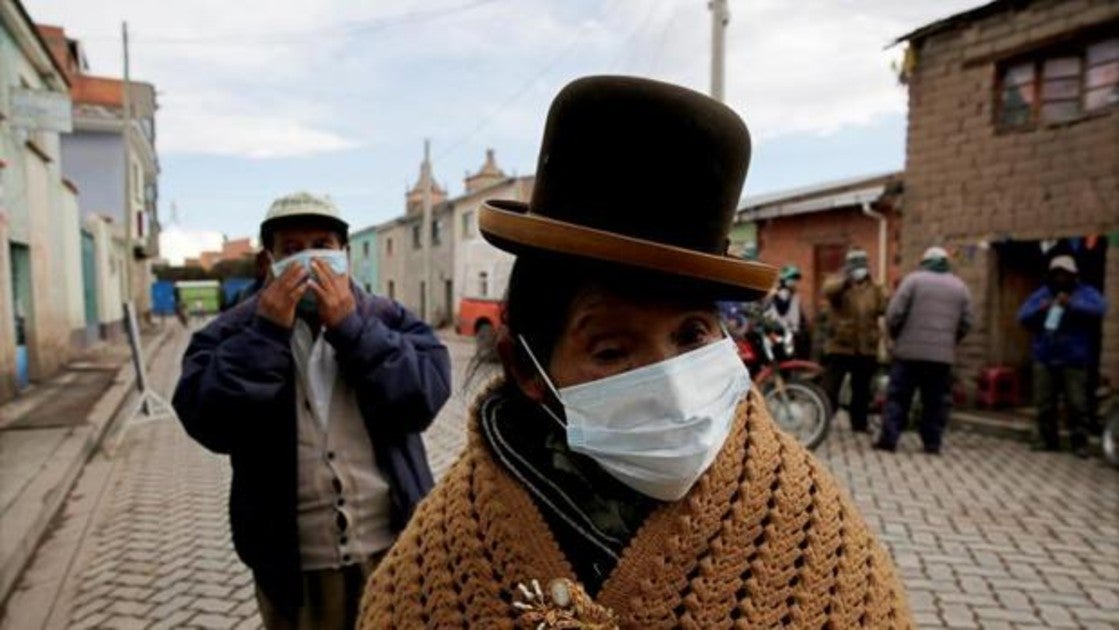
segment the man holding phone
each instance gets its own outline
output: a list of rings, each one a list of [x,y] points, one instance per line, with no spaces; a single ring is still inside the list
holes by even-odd
[[[349,278],[347,260],[348,227],[331,201],[300,192],[275,200],[261,226],[261,244],[272,260],[265,288],[195,334],[184,356],[182,375],[172,402],[188,434],[211,451],[229,455],[233,470],[230,509],[233,543],[240,557],[253,571],[261,614],[267,628],[352,628],[364,582],[433,482],[420,436],[450,396],[449,352],[428,326],[391,299],[363,293]]]
[[[1087,428],[1089,424],[1088,385],[1088,369],[1094,359],[1093,330],[1097,330],[1107,309],[1107,302],[1095,288],[1080,281],[1076,260],[1070,255],[1057,255],[1050,261],[1047,282],[1029,297],[1019,310],[1017,320],[1033,334],[1033,385],[1036,404],[1039,440],[1034,446],[1035,450],[1060,451],[1060,440],[1057,418],[1059,401],[1063,396],[1067,411],[1067,418],[1072,451],[1079,457],[1088,457]]]

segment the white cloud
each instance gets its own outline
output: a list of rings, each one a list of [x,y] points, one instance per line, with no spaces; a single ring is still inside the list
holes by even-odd
[[[177,266],[182,264],[184,259],[190,257],[196,257],[204,251],[220,251],[225,237],[219,232],[213,231],[189,230],[173,225],[160,230],[160,254],[172,264]]]
[[[889,64],[901,56],[901,48],[883,49],[897,37],[918,26],[982,3],[977,0],[947,0],[936,3],[903,3],[881,0],[803,0],[795,3],[782,0],[730,1],[731,20],[726,34],[726,101],[744,117],[756,137],[763,139],[790,133],[828,134],[848,125],[865,125],[882,115],[905,113],[906,95]],[[710,12],[697,10],[692,0],[670,0],[670,8],[658,11],[655,0],[644,5],[627,4],[631,11],[624,21],[637,24],[648,10],[653,13],[643,36],[637,38],[635,60],[629,69],[682,83],[706,92],[710,84]]]
[[[94,73],[121,76],[120,20],[129,20],[132,78],[155,83],[161,107],[157,115],[157,137],[161,153],[199,153],[257,158],[298,156],[350,148],[363,142],[361,138],[343,137],[332,118],[332,108],[313,91],[299,88],[311,85],[350,41],[345,34],[357,24],[376,24],[377,17],[401,14],[403,1],[379,2],[375,9],[343,0],[324,2],[274,2],[267,0],[203,0],[179,3],[120,0],[110,6],[78,0],[40,0],[27,3],[34,20],[64,26],[70,36],[81,40]]]
[[[548,104],[561,85],[580,75],[614,73],[650,76],[708,91],[711,17],[704,0],[194,0],[176,3],[145,0],[25,0],[34,19],[62,25],[85,45],[94,71],[117,76],[121,64],[120,21],[127,18],[133,39],[132,76],[153,82],[159,92],[157,135],[161,155],[191,154],[191,170],[164,170],[161,194],[192,209],[200,224],[220,225],[230,233],[250,232],[258,217],[245,208],[262,208],[295,178],[304,186],[326,191],[358,188],[369,191],[350,200],[365,222],[402,212],[400,190],[415,179],[423,138],[432,138],[437,178],[459,191],[458,174],[480,167],[484,147],[494,147],[507,171],[531,172]],[[882,50],[897,35],[985,1],[898,2],[894,0],[729,0],[732,16],[727,35],[727,102],[743,115],[759,144],[795,134],[824,135],[904,113],[906,95],[889,66],[902,50]],[[252,158],[314,156],[307,161],[257,164],[236,173],[210,171],[198,154]],[[330,153],[360,148],[354,160]]]
[[[286,114],[259,107],[252,100],[224,94],[199,91],[188,96],[173,94],[164,99],[159,116],[158,144],[161,152],[241,156],[252,158],[292,157],[352,148],[359,143],[333,132],[315,127],[315,116],[290,109]]]
[[[118,0],[111,7],[79,0],[28,0],[35,19],[63,24],[86,45],[95,70],[112,74],[120,61],[119,19],[128,19],[133,37],[133,75],[156,83],[163,106],[158,122],[161,151],[261,157],[287,157],[334,151],[370,143],[383,132],[462,136],[482,122],[498,138],[533,136],[546,104],[560,82],[578,74],[616,72],[652,75],[707,91],[711,17],[703,2],[692,0],[616,0],[602,3],[549,0],[441,0],[424,4],[398,0],[369,3],[340,0],[201,0],[185,3]],[[742,113],[759,139],[795,132],[825,133],[905,110],[905,96],[888,65],[901,51],[882,51],[885,44],[908,29],[972,5],[978,0],[948,0],[923,7],[883,0],[731,0],[731,22],[727,34],[727,101]],[[427,130],[383,129],[374,116],[353,116],[355,102],[376,114],[403,108],[403,119],[422,117]],[[444,85],[446,97],[426,98]]]

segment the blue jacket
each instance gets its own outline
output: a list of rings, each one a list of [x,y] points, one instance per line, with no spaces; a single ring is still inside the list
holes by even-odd
[[[1033,333],[1033,354],[1036,361],[1049,366],[1086,367],[1094,361],[1095,349],[1094,337],[1107,308],[1107,302],[1098,291],[1089,285],[1079,283],[1070,295],[1070,299],[1057,330],[1051,331],[1043,330],[1050,303],[1056,298],[1049,286],[1044,286],[1033,293],[1019,309],[1018,321]]]
[[[172,403],[188,434],[212,452],[230,455],[233,474],[229,505],[233,542],[239,557],[252,569],[257,583],[273,603],[292,610],[302,599],[296,504],[297,482],[297,425],[295,405],[295,370],[290,343],[291,331],[257,316],[256,295],[223,314],[194,335],[183,358],[182,373]],[[393,528],[402,529],[417,504],[434,484],[420,436],[449,397],[451,382],[449,353],[428,326],[392,300],[365,294],[354,286],[357,310],[336,328],[323,333],[336,352],[340,373],[355,391],[362,416],[371,438],[377,465],[389,485]]]

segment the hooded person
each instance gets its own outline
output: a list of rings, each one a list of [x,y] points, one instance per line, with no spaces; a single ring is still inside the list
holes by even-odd
[[[874,282],[870,274],[867,252],[855,247],[846,254],[843,272],[830,278],[824,283],[823,291],[828,307],[828,335],[825,346],[825,370],[822,385],[828,394],[833,409],[839,409],[839,392],[846,376],[850,375],[851,398],[848,406],[851,428],[857,432],[868,432],[867,418],[871,395],[871,380],[878,366],[878,349],[880,338],[879,318],[885,313],[886,301],[884,288]]]
[[[744,625],[750,627],[910,627],[913,622],[890,559],[831,475],[796,440],[777,429],[719,320],[718,300],[755,301],[774,285],[775,268],[726,255],[727,241],[751,153],[745,124],[725,105],[685,88],[636,77],[587,77],[569,84],[554,99],[546,121],[531,202],[487,200],[479,213],[479,230],[489,242],[515,255],[497,344],[504,375],[479,394],[466,417],[467,447],[433,491],[367,584],[359,628],[425,627],[628,628]],[[618,181],[653,182],[636,188],[617,186]]]
[[[1047,281],[1025,301],[1018,311],[1018,321],[1033,334],[1033,383],[1039,439],[1034,448],[1038,450],[1056,451],[1060,449],[1057,414],[1062,397],[1067,409],[1067,419],[1072,449],[1078,457],[1088,457],[1087,428],[1090,423],[1088,397],[1088,370],[1095,360],[1096,345],[1093,338],[1107,310],[1107,301],[1095,288],[1080,281],[1078,267],[1074,258],[1068,255],[1057,255],[1050,261]]]
[[[952,368],[955,361],[955,349],[972,328],[971,293],[962,280],[951,272],[948,252],[940,246],[927,248],[921,259],[919,269],[907,275],[890,301],[886,314],[887,331],[893,340],[892,357],[883,428],[875,443],[875,448],[889,452],[896,450],[900,434],[907,421],[914,393],[920,391],[922,410],[919,432],[925,453],[939,454],[951,404]]]
[[[187,349],[172,404],[188,434],[207,449],[230,457],[233,475],[229,505],[233,544],[240,558],[252,570],[261,617],[267,629],[352,629],[363,583],[433,483],[420,435],[450,395],[450,354],[428,326],[392,300],[362,292],[349,278],[347,259],[347,226],[331,201],[305,193],[298,193],[275,200],[261,226],[261,241],[269,261],[265,286],[194,335]]]
[[[802,275],[800,269],[795,265],[785,265],[780,270],[777,288],[769,298],[769,302],[765,316],[778,322],[793,335],[794,345],[794,355],[798,358],[807,358],[811,353],[811,342],[808,329],[808,319],[803,307],[798,290]]]

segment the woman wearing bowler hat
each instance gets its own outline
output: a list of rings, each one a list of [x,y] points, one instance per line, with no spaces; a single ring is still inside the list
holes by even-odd
[[[361,628],[461,627],[603,628],[688,627],[908,627],[912,624],[904,593],[887,554],[823,465],[775,426],[719,321],[716,300],[756,300],[775,284],[775,268],[727,256],[727,239],[749,162],[750,142],[746,126],[730,108],[691,90],[655,81],[620,77],[588,77],[571,83],[555,98],[547,119],[531,203],[489,200],[479,215],[479,229],[490,243],[515,255],[498,344],[504,375],[476,399],[468,419],[468,446],[426,500],[365,587]]]

